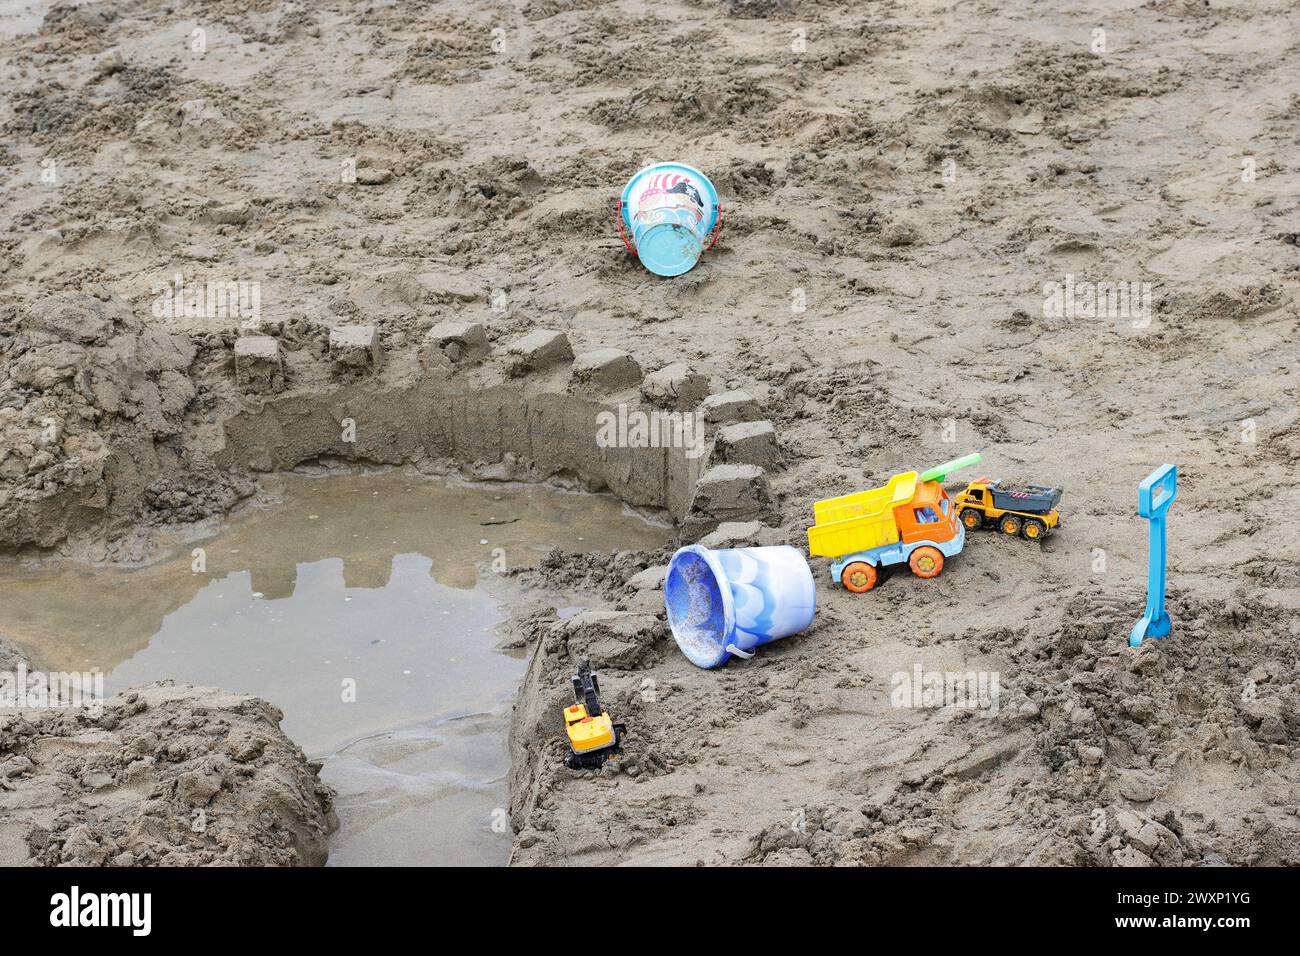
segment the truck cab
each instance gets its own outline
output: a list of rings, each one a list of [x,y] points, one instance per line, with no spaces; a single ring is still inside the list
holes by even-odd
[[[986,520],[992,517],[993,505],[990,493],[984,478],[979,481],[970,483],[967,488],[957,495],[956,502],[959,519],[968,530],[975,530],[983,527]]]
[[[955,516],[952,502],[947,493],[938,482],[919,482],[912,500],[895,508],[895,516],[901,540],[908,545],[918,541],[945,542],[957,536],[962,529]]]

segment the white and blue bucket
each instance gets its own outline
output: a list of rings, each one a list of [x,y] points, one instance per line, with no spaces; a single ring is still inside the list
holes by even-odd
[[[720,205],[715,187],[703,173],[692,167],[677,163],[656,163],[637,171],[624,188],[619,208],[620,231],[630,234],[631,242],[624,236],[625,244],[653,274],[668,277],[681,275],[695,266],[704,251],[712,246],[720,220]]]
[[[757,647],[800,632],[811,624],[816,610],[816,590],[812,572],[804,556],[791,546],[780,546],[713,550],[697,544],[678,549],[669,563],[664,588],[668,619],[673,635],[683,654],[700,668],[717,668],[732,657],[751,658]]]

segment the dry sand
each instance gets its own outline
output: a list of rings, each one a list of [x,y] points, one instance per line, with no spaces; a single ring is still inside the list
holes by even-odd
[[[372,4],[143,1],[60,4],[38,32],[0,41],[2,208],[0,528],[6,547],[67,546],[69,533],[95,533],[100,558],[138,558],[140,522],[217,515],[250,492],[247,475],[214,469],[201,455],[242,400],[227,382],[234,322],[151,320],[159,285],[181,270],[188,280],[260,281],[263,315],[293,347],[322,350],[318,324],[376,323],[393,352],[436,320],[479,320],[496,341],[539,327],[564,329],[578,350],[617,345],[649,368],[684,359],[724,388],[749,390],[778,428],[784,467],[770,475],[774,511],[762,538],[802,545],[813,502],[978,449],[988,474],[1065,486],[1065,527],[1041,547],[983,532],[931,583],[896,574],[865,597],[830,588],[821,562],[815,627],[715,673],[694,669],[664,636],[656,596],[623,583],[663,555],[553,561],[538,582],[597,591],[631,615],[562,625],[533,617],[520,630],[539,644],[515,720],[516,863],[1300,863],[1297,679],[1297,237],[1300,233],[1300,11],[1284,0],[1033,3],[600,2]],[[623,252],[609,221],[622,182],[645,162],[672,157],[706,170],[721,190],[727,220],[719,244],[684,278],[659,281]],[[597,775],[562,771],[558,711],[574,656],[596,648],[614,714],[631,726],[625,756]],[[1144,600],[1145,527],[1134,515],[1137,482],[1162,461],[1179,464],[1181,488],[1170,519],[1172,638],[1133,653],[1124,640]],[[999,714],[892,707],[891,674],[921,669],[997,672]],[[1150,318],[1046,315],[1044,284],[1070,281],[1150,283]],[[39,421],[64,418],[78,454],[41,447]],[[114,395],[76,378],[88,362],[121,386]],[[62,326],[46,296],[71,296]],[[31,317],[55,315],[34,338]]]

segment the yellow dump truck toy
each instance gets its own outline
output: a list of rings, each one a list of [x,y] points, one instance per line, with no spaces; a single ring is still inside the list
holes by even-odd
[[[917,577],[927,579],[939,575],[948,559],[962,551],[966,529],[957,519],[954,506],[942,484],[949,473],[976,463],[982,458],[977,452],[919,473],[912,471],[894,475],[885,486],[814,503],[814,526],[807,529],[810,555],[831,558],[830,578],[856,594],[871,590],[878,581],[878,568],[905,562]]]
[[[953,499],[958,517],[967,530],[975,530],[990,524],[1009,536],[1019,535],[1030,540],[1042,539],[1060,525],[1061,517],[1057,509],[1062,495],[1062,489],[1038,485],[1013,486],[982,478],[971,483]]]

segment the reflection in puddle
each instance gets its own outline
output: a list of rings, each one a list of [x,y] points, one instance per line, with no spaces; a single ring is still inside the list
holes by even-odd
[[[248,572],[235,572],[209,584],[180,609],[168,615],[147,646],[117,666],[106,677],[107,694],[147,681],[172,676],[267,697],[285,713],[284,730],[311,755],[330,751],[361,737],[417,719],[455,716],[469,712],[486,699],[479,690],[510,686],[524,664],[493,651],[495,626],[502,616],[484,589],[458,590],[432,581],[426,556],[406,554],[394,557],[390,580],[378,587],[346,587],[339,558],[299,565],[295,590],[287,598],[255,598]]]
[[[524,486],[452,487],[400,473],[387,474],[283,479],[281,505],[241,516],[215,537],[142,569],[123,569],[47,564],[35,569],[0,564],[0,629],[52,670],[104,670],[108,694],[151,679],[174,678],[264,696],[284,711],[283,729],[311,756],[325,761],[322,779],[337,789],[341,828],[331,841],[331,864],[505,863],[511,839],[498,810],[507,806],[505,737],[512,699],[526,661],[495,650],[500,594],[479,571],[533,563],[550,548],[598,551],[660,547],[669,533],[630,515],[617,500]]]

